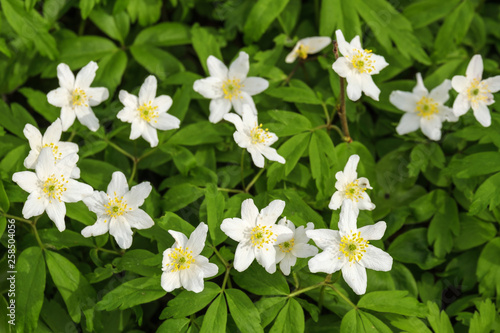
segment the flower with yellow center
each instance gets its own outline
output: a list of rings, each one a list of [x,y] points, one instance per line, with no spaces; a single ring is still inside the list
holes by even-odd
[[[35,167],[35,172],[26,171],[13,173],[12,180],[18,184],[22,189],[30,193],[22,211],[24,218],[28,219],[34,216],[41,215],[45,210],[49,217],[55,224],[59,231],[65,230],[65,225],[64,218],[66,214],[66,208],[65,203],[70,202],[77,202],[92,194],[92,187],[86,184],[81,183],[71,178],[71,174],[78,160],[78,156],[74,153],[68,155],[56,162],[55,158],[50,147],[41,148]]]
[[[150,143],[151,147],[157,146],[159,142],[157,130],[169,130],[179,128],[180,124],[180,120],[174,116],[167,113],[172,104],[171,96],[163,95],[156,97],[157,87],[157,81],[154,75],[149,75],[141,86],[138,97],[129,93],[124,90],[120,90],[119,98],[124,107],[117,115],[119,119],[125,122],[131,123],[131,128],[130,139],[134,140],[141,136]]]
[[[121,172],[114,172],[110,183],[107,188],[107,192],[99,191],[94,191],[93,195],[83,200],[89,210],[97,214],[97,220],[95,224],[85,227],[81,232],[84,237],[97,236],[101,235],[109,231],[110,235],[114,236],[117,243],[122,249],[126,249],[130,247],[132,243],[132,227],[138,229],[146,229],[151,227],[154,223],[150,216],[139,207],[143,205],[144,201],[149,195],[152,189],[150,182],[144,182],[133,187],[129,190],[128,184],[124,174]]]
[[[336,191],[332,197],[329,206],[330,209],[335,210],[340,209],[347,200],[353,203],[352,207],[356,210],[373,210],[375,206],[366,192],[367,189],[371,189],[368,179],[363,177],[359,178],[358,179],[356,169],[360,159],[358,155],[355,154],[350,156],[343,171],[337,172],[335,176],[337,180],[335,184]]]
[[[417,83],[412,92],[393,91],[389,98],[390,102],[399,109],[405,112],[400,122],[396,128],[398,134],[403,135],[414,131],[420,128],[427,137],[432,140],[440,140],[442,124],[445,121],[457,121],[458,119],[453,113],[452,109],[443,104],[448,100],[451,87],[451,80],[446,80],[441,84],[429,92],[425,86],[421,74],[417,73]]]
[[[219,268],[215,264],[209,263],[208,259],[200,254],[204,248],[208,230],[207,224],[201,222],[195,230],[191,234],[189,239],[182,233],[176,231],[170,230],[169,231],[175,241],[172,247],[165,250],[163,254],[161,284],[162,288],[168,292],[178,288],[183,287],[187,290],[197,293],[201,292],[204,288],[204,278],[208,278],[217,274]]]
[[[292,63],[298,58],[303,60],[307,59],[308,55],[318,53],[332,42],[330,37],[309,37],[299,40],[291,52],[287,56],[285,59],[285,63]]]
[[[228,236],[239,243],[236,249],[234,263],[234,268],[240,272],[246,270],[255,259],[261,265],[271,274],[276,271],[276,247],[281,243],[292,240],[293,234],[291,230],[285,226],[276,224],[276,220],[281,214],[285,206],[285,202],[280,200],[274,200],[265,208],[259,212],[252,199],[248,199],[242,202],[241,214],[242,218],[228,218],[224,220],[221,225],[221,230]]]
[[[372,53],[372,50],[363,49],[361,45],[359,36],[355,36],[349,44],[345,39],[341,31],[337,29],[336,34],[338,49],[343,56],[338,58],[332,65],[332,69],[340,76],[347,79],[347,97],[353,101],[357,101],[361,96],[363,92],[368,96],[377,101],[379,100],[380,89],[375,84],[371,76],[377,74],[388,65],[383,57]]]
[[[236,128],[236,132],[233,135],[235,141],[241,148],[245,148],[251,154],[253,162],[256,166],[261,168],[264,167],[264,158],[284,164],[285,163],[285,159],[277,153],[275,149],[270,147],[278,138],[274,133],[269,132],[267,128],[263,129],[262,124],[258,125],[258,121],[257,116],[253,113],[249,107],[245,105],[243,108],[243,116],[241,117],[235,114],[228,114],[224,116],[224,119],[234,124]]]
[[[91,107],[98,105],[109,97],[108,89],[103,87],[91,88],[90,86],[95,77],[98,66],[95,62],[91,61],[90,63],[83,67],[75,77],[67,64],[62,63],[57,66],[57,74],[59,81],[60,87],[47,93],[47,99],[50,104],[61,108],[61,113],[60,117],[62,124],[62,130],[66,131],[74,122],[77,117],[81,123],[86,126],[92,131],[96,131],[99,127],[99,122]]]
[[[393,260],[391,256],[385,252],[369,244],[369,240],[378,240],[382,238],[386,229],[386,222],[378,222],[373,225],[369,225],[358,229],[356,225],[357,214],[352,208],[353,203],[349,201],[341,212],[339,223],[339,230],[322,229],[310,230],[306,231],[306,235],[312,239],[316,244],[323,251],[309,260],[308,265],[311,272],[325,272],[329,275],[341,269],[343,278],[356,294],[360,295],[366,293],[367,281],[366,268],[381,271],[387,271],[391,270]]]
[[[195,81],[193,85],[194,91],[211,100],[209,107],[209,122],[216,123],[220,121],[233,107],[237,114],[242,115],[244,105],[248,106],[256,115],[257,111],[252,96],[258,94],[268,88],[269,85],[267,80],[257,77],[247,77],[250,66],[248,53],[241,52],[228,69],[223,62],[213,56],[207,57],[207,66],[210,76],[206,78]]]
[[[466,70],[466,76],[457,75],[453,77],[451,82],[452,86],[458,93],[453,105],[453,112],[458,117],[466,113],[472,107],[474,116],[482,126],[487,127],[491,125],[491,117],[488,106],[494,103],[494,98],[493,93],[500,91],[500,75],[482,80],[483,68],[482,56],[478,54],[473,56]]]

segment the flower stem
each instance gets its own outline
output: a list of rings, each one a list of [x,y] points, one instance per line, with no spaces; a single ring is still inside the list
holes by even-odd
[[[243,190],[235,189],[222,188],[218,187],[218,191],[233,193],[246,193]]]
[[[32,221],[31,225],[34,232],[35,237],[41,249],[44,250],[45,248],[45,247],[39,236],[36,226],[36,224],[39,218],[39,216]]]
[[[326,124],[329,125],[330,123],[330,117],[329,113],[327,109],[326,103],[322,102],[322,106],[325,114],[326,120]]]
[[[115,254],[117,255],[121,255],[119,256],[123,255],[123,253],[118,251],[106,249],[104,248],[96,248],[98,252],[99,251],[109,253]]]
[[[348,297],[343,294],[332,284],[326,284],[326,286],[330,288],[343,299],[355,309],[357,309],[357,306],[353,303],[352,302]]]
[[[12,218],[16,220],[18,220],[25,223],[32,224],[32,222],[33,221],[29,220],[16,216],[4,213],[5,212],[0,212],[1,214],[7,218]]]
[[[131,174],[128,181],[129,186],[130,186],[134,179],[137,169],[138,160],[134,158],[133,161],[133,165]]]
[[[136,159],[136,157],[126,151],[125,150],[106,138],[105,137],[105,141],[112,147],[119,152],[128,157],[133,161],[137,160]]]
[[[225,289],[227,282],[228,284],[230,272],[232,266],[228,266],[230,267],[226,267],[226,270],[224,278],[221,289],[221,291],[222,293]]]
[[[243,148],[241,158],[241,178],[242,188],[245,189],[244,172],[244,161],[245,155],[245,151]]]
[[[145,153],[141,156],[138,159],[137,157],[137,162],[138,162],[143,159],[152,154],[156,151],[158,147],[156,147],[152,149]]]
[[[73,130],[70,135],[70,136],[67,141],[70,142],[72,141],[76,134],[76,130]]]
[[[298,295],[306,292],[320,287],[324,285],[325,282],[323,281],[314,285],[297,290],[291,293],[287,296],[289,298],[294,297]]]
[[[210,245],[210,246],[214,251],[214,252],[221,261],[226,267],[227,268],[231,267],[231,263],[230,265],[222,256],[214,245]]]
[[[283,82],[281,85],[282,86],[283,86],[287,85],[293,76],[300,65],[301,65],[303,61],[304,60],[300,59],[299,60],[294,67],[290,73],[287,77]]]
[[[256,182],[265,170],[263,167],[258,173],[252,180],[245,189],[245,192],[248,193],[251,188]]]
[[[347,142],[352,142],[352,138],[350,136],[346,115],[345,89],[345,78],[340,77],[340,98],[338,108],[338,114],[341,121],[342,130],[344,135],[344,140]],[[336,60],[339,58],[338,47],[337,41],[334,41],[334,45],[333,50]]]

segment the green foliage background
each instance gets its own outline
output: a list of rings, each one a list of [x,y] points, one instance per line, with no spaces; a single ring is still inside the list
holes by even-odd
[[[77,122],[62,138],[79,144],[81,179],[100,191],[105,189],[114,170],[130,176],[137,167],[133,183],[149,180],[155,188],[143,207],[156,221],[151,229],[135,231],[132,249],[120,252],[107,235],[86,239],[78,232],[96,220],[83,203],[67,204],[66,231],[60,234],[44,213],[35,223],[16,222],[17,257],[16,332],[221,332],[225,331],[260,332],[338,332],[487,332],[500,329],[498,316],[500,285],[500,238],[498,232],[500,217],[500,102],[491,105],[493,124],[486,129],[480,126],[469,112],[456,123],[444,123],[442,141],[430,142],[419,132],[401,137],[394,132],[401,113],[387,101],[392,90],[412,90],[416,73],[421,72],[429,89],[456,75],[463,75],[471,56],[480,53],[484,58],[485,77],[499,75],[500,5],[494,1],[456,0],[351,0],[234,0],[230,1],[160,0],[0,0],[0,231],[2,248],[0,286],[0,332],[14,331],[3,316],[7,303],[7,217],[20,215],[27,194],[11,181],[13,172],[24,170],[22,163],[30,148],[21,131],[28,122],[43,130],[59,116],[59,110],[47,103],[46,93],[57,87],[56,65],[64,61],[75,71],[94,59],[100,65],[93,86],[107,86],[112,97],[94,109],[102,127],[94,134]],[[223,218],[240,216],[241,201],[252,196],[260,209],[274,199],[286,200],[285,215],[297,225],[314,222],[316,228],[337,228],[339,213],[326,207],[334,190],[335,176],[354,152],[362,157],[358,173],[369,178],[374,189],[369,193],[377,207],[373,212],[362,211],[358,220],[360,226],[383,220],[389,225],[383,239],[374,243],[395,258],[393,270],[387,273],[368,270],[367,295],[357,297],[336,273],[333,277],[335,289],[319,288],[303,293],[296,292],[324,280],[325,274],[310,274],[305,259],[299,260],[288,279],[279,272],[271,276],[255,263],[244,273],[228,270],[214,253],[213,246],[231,263],[236,245],[218,229]],[[207,75],[206,58],[212,54],[228,64],[242,49],[250,55],[250,75],[268,78],[271,87],[255,97],[260,121],[279,136],[278,152],[288,160],[285,165],[270,163],[248,192],[241,184],[241,149],[233,142],[234,125],[223,122],[214,125],[208,122],[208,102],[191,89],[194,81]],[[358,103],[347,101],[347,112],[353,143],[343,143],[338,133],[325,127],[339,100],[339,78],[331,69],[334,58],[330,48],[298,69],[288,85],[282,84],[295,65],[284,64],[284,58],[299,38],[321,35],[332,36],[340,28],[348,40],[360,34],[364,46],[385,57],[390,65],[374,78],[381,91],[380,103],[365,97]],[[167,295],[160,286],[161,252],[174,243],[167,229],[190,233],[200,221],[206,221],[210,230],[204,255],[219,266],[219,275],[207,282],[201,294],[178,290]],[[160,147],[152,150],[144,140],[128,140],[130,126],[115,118],[121,107],[116,94],[121,89],[135,93],[149,73],[159,78],[159,93],[173,96],[172,114],[181,119],[181,128],[160,133]],[[243,163],[246,184],[259,172],[245,152]],[[221,286],[225,273],[230,274],[227,285]]]

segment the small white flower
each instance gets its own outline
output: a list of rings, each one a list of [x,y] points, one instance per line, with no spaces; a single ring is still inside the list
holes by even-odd
[[[209,263],[208,259],[200,254],[204,248],[207,235],[208,228],[206,224],[202,222],[192,233],[188,239],[183,233],[171,230],[169,232],[176,241],[171,248],[164,250],[163,255],[161,285],[163,289],[169,292],[182,286],[187,290],[197,293],[201,292],[204,288],[204,278],[208,278],[217,274],[219,268],[215,264]]]
[[[276,271],[276,250],[274,245],[290,240],[293,236],[292,231],[285,226],[275,224],[277,219],[282,213],[285,206],[285,202],[281,200],[274,200],[265,208],[259,212],[252,199],[247,199],[242,203],[241,214],[242,218],[228,218],[224,220],[221,225],[221,230],[232,239],[239,243],[235,252],[234,267],[237,271],[242,272],[248,268],[255,258],[260,265],[261,265],[271,274]]]
[[[59,231],[65,231],[65,225],[64,218],[66,214],[66,208],[65,203],[77,202],[92,194],[92,187],[70,178],[72,171],[78,160],[77,154],[71,154],[57,162],[57,163],[50,147],[46,147],[41,149],[35,168],[35,172],[25,171],[13,173],[12,180],[15,182],[26,192],[30,193],[22,211],[24,218],[28,219],[33,216],[37,216],[46,211],[49,217],[55,224]]]
[[[107,88],[100,87],[92,88],[90,86],[95,77],[99,65],[92,61],[81,69],[75,78],[68,65],[62,63],[57,66],[57,75],[59,80],[60,88],[50,91],[47,96],[48,102],[57,107],[61,107],[61,114],[62,130],[66,131],[74,122],[76,116],[82,124],[86,126],[92,131],[96,131],[99,127],[99,122],[91,107],[98,105],[109,97],[109,93]]]
[[[339,231],[327,229],[308,230],[306,233],[316,244],[323,251],[308,261],[308,265],[311,272],[323,272],[330,274],[342,269],[342,275],[347,284],[351,287],[356,294],[361,295],[366,292],[367,282],[366,268],[379,271],[387,271],[391,270],[393,261],[392,257],[385,252],[369,244],[369,240],[377,240],[381,239],[386,229],[386,222],[380,222],[367,226],[358,229],[356,225],[357,214],[351,208],[352,202],[346,203],[347,209],[341,211],[339,223]]]
[[[305,38],[298,41],[294,48],[287,56],[285,60],[286,63],[293,63],[296,59],[298,57],[302,59],[306,59],[309,54],[314,54],[320,51],[331,43],[331,37],[308,37],[310,38]]]
[[[375,206],[366,192],[366,189],[372,189],[367,178],[363,177],[357,179],[357,174],[356,169],[360,159],[358,155],[354,154],[349,159],[345,166],[344,170],[337,172],[335,176],[337,180],[334,187],[338,190],[333,195],[329,204],[329,209],[336,210],[342,206],[342,210],[344,210],[343,203],[350,200],[353,204],[352,206],[355,211],[362,210],[373,210]]]
[[[286,162],[284,158],[277,153],[276,149],[269,147],[278,140],[278,137],[267,129],[262,128],[262,124],[259,125],[257,117],[246,104],[243,108],[243,113],[242,118],[235,114],[225,114],[224,119],[234,124],[236,128],[236,132],[234,132],[233,137],[235,141],[241,148],[245,148],[251,155],[254,163],[257,167],[264,168],[264,156],[268,159],[283,164]]]
[[[317,254],[318,250],[315,246],[308,244],[309,238],[306,234],[306,230],[313,230],[315,225],[311,222],[307,223],[307,227],[301,226],[295,229],[295,225],[290,221],[283,217],[278,223],[278,225],[282,225],[288,227],[293,233],[292,238],[275,246],[276,250],[276,264],[280,263],[280,268],[284,275],[290,275],[291,266],[295,265],[297,258],[305,258],[313,256]]]
[[[193,89],[204,97],[212,100],[209,107],[210,111],[209,121],[213,123],[217,123],[230,111],[232,106],[237,113],[241,115],[243,110],[243,105],[247,103],[256,115],[257,111],[251,95],[252,96],[261,92],[268,88],[269,84],[267,80],[257,77],[247,77],[249,69],[249,58],[248,54],[244,52],[240,52],[238,58],[231,64],[229,69],[218,59],[213,56],[209,56],[207,60],[207,66],[211,77],[194,81]]]
[[[398,134],[403,135],[415,131],[420,127],[423,133],[431,140],[440,140],[441,136],[442,121],[457,121],[458,119],[453,113],[452,109],[443,105],[449,98],[449,91],[451,88],[451,80],[446,80],[429,93],[424,85],[421,74],[417,73],[417,83],[412,92],[393,91],[389,98],[391,103],[399,109],[406,112],[402,117],[399,124],[396,129]]]
[[[84,237],[98,236],[108,232],[114,237],[120,248],[125,249],[129,248],[132,244],[132,232],[131,227],[138,229],[146,229],[151,227],[154,223],[151,217],[139,207],[143,205],[144,201],[149,195],[152,189],[150,182],[144,182],[129,189],[125,176],[122,172],[113,172],[112,179],[107,188],[107,193],[102,191],[94,191],[92,196],[85,198],[83,201],[92,212],[96,213],[97,217],[97,221],[94,225],[85,227],[81,232]]]
[[[497,76],[482,80],[483,68],[483,63],[481,55],[474,55],[468,65],[465,76],[458,75],[453,77],[451,83],[453,88],[459,93],[453,104],[453,112],[458,117],[466,113],[472,107],[474,115],[477,120],[482,126],[487,127],[491,125],[491,116],[487,106],[494,103],[493,93],[500,91],[500,76]]]
[[[343,57],[339,57],[332,65],[333,70],[340,76],[346,78],[347,82],[347,97],[353,101],[357,101],[363,92],[368,96],[377,101],[379,100],[380,89],[375,84],[371,76],[378,73],[388,65],[383,56],[373,54],[371,50],[363,49],[360,42],[360,37],[356,36],[349,44],[345,39],[341,31],[337,29],[336,34],[338,48]]]
[[[120,101],[125,107],[118,113],[117,117],[122,121],[132,123],[131,128],[130,139],[134,140],[141,136],[154,147],[158,145],[158,138],[156,129],[163,130],[167,130],[179,128],[180,120],[166,112],[172,106],[172,100],[170,96],[164,95],[156,97],[157,81],[153,75],[149,75],[146,79],[140,89],[138,97],[129,93],[124,90],[120,90],[119,97]]]
[[[62,126],[59,118],[49,126],[43,136],[37,128],[30,124],[26,124],[23,133],[28,140],[31,149],[28,155],[24,161],[24,166],[29,169],[34,169],[38,160],[38,158],[42,148],[49,147],[51,148],[56,161],[56,162],[74,153],[77,153],[79,149],[78,145],[72,142],[65,142],[59,141],[62,133]],[[70,177],[77,179],[80,175],[80,169],[75,166]]]

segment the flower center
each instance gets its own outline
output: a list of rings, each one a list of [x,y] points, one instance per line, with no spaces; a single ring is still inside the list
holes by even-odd
[[[151,122],[152,120],[156,123],[158,121],[155,119],[159,116],[157,111],[155,110],[159,107],[157,106],[152,106],[152,102],[150,101],[147,103],[145,103],[138,108],[139,114],[141,118],[148,122]]]
[[[223,91],[225,96],[223,97],[226,99],[232,100],[234,98],[238,98],[242,99],[242,96],[240,96],[241,88],[245,86],[241,84],[239,79],[235,79],[233,80],[229,79],[223,82],[222,89]]]
[[[476,104],[479,102],[485,102],[489,100],[491,98],[487,95],[491,92],[488,88],[487,84],[484,83],[484,81],[479,81],[478,79],[474,79],[469,87],[467,91],[467,95],[472,104]]]
[[[61,202],[61,197],[63,193],[63,192],[67,190],[65,185],[69,182],[61,175],[58,179],[53,173],[51,176],[47,178],[43,185],[43,191],[48,197],[50,203],[54,198]]]
[[[366,190],[368,188],[362,187],[359,184],[359,180],[354,180],[356,181],[352,182],[346,186],[345,193],[346,197],[351,200],[357,202],[361,199],[363,198],[363,194]]]
[[[429,119],[435,114],[439,113],[438,105],[439,104],[432,99],[425,96],[423,96],[416,104],[416,109],[417,115],[424,118]]]
[[[294,245],[294,239],[292,238],[291,240],[284,242],[280,244],[279,245],[280,250],[285,253],[288,253],[293,249]]]
[[[260,124],[252,129],[250,135],[251,133],[252,144],[260,143],[264,143],[266,140],[271,138],[271,136],[270,136],[267,128],[265,129],[262,128],[262,124]]]
[[[339,251],[343,253],[349,260],[349,262],[358,261],[362,259],[363,255],[366,251],[369,242],[361,237],[360,232],[356,233],[353,233],[349,235],[341,237],[341,242],[339,246]],[[342,259],[342,256],[339,256],[338,259]]]
[[[85,91],[83,89],[77,88],[73,91],[72,96],[72,101],[73,107],[78,106],[84,106],[88,107],[87,101],[93,96],[87,96]]]
[[[259,249],[263,248],[264,244],[269,244],[273,245],[276,240],[276,236],[272,231],[272,227],[270,226],[263,226],[257,225],[259,226],[254,227],[251,232],[251,241],[253,246],[258,248]],[[266,250],[268,250],[267,247]]]
[[[116,196],[116,191],[114,194],[114,198],[110,198],[107,204],[104,205],[106,214],[111,217],[115,218],[122,215],[128,210],[132,210],[132,208],[128,208],[125,200],[123,200],[123,196],[120,197]],[[106,220],[103,222],[107,222]]]
[[[351,60],[353,67],[357,69],[359,73],[370,73],[375,70],[374,63],[372,59],[371,58],[372,54],[372,50],[361,50],[355,49],[354,51],[355,53],[350,60]]]
[[[171,260],[171,263],[165,265],[168,267],[172,267],[171,272],[175,272],[180,270],[189,269],[191,264],[195,263],[195,259],[193,258],[192,253],[187,246],[184,250],[181,246],[180,248],[176,248],[168,255]]]
[[[54,144],[55,143],[52,143],[48,144],[44,144],[42,147],[42,149],[46,147],[50,147],[54,156],[56,161],[60,159],[62,155],[58,150],[59,147]]]
[[[297,56],[301,58],[302,59],[306,59],[308,57],[308,53],[309,47],[301,44],[297,50],[296,51]]]

